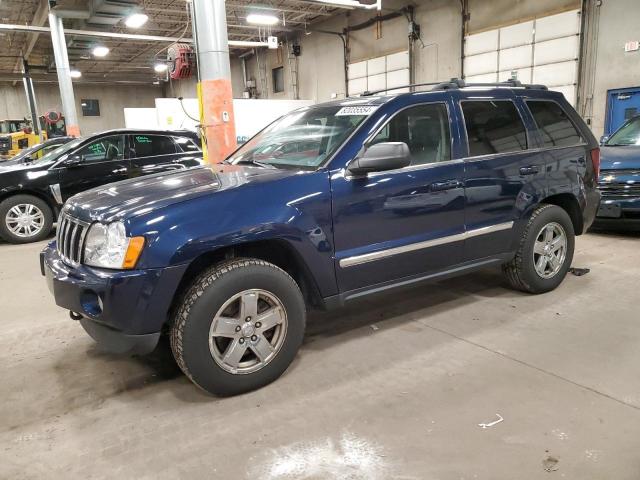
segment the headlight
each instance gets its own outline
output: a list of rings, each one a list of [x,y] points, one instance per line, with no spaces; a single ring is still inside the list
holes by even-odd
[[[119,269],[129,269],[134,268],[144,246],[144,237],[127,237],[125,227],[122,222],[114,222],[108,225],[96,223],[91,226],[86,237],[84,251],[84,263],[91,266],[104,268]]]

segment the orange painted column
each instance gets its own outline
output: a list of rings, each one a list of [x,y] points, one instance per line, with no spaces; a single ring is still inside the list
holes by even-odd
[[[233,107],[231,80],[221,78],[219,79],[202,80],[198,85],[198,95],[200,107],[200,118],[202,131],[204,135],[203,150],[205,163],[220,163],[231,153],[235,150],[237,145]]]
[[[197,58],[198,78],[199,82],[197,90],[199,102],[201,130],[203,134],[204,161],[210,163],[221,163],[236,147],[236,141],[231,80],[225,0],[193,0],[191,4],[193,24],[193,32]]]
[[[82,134],[80,134],[80,129],[78,125],[66,125],[67,135],[70,136],[74,137],[78,137]]]

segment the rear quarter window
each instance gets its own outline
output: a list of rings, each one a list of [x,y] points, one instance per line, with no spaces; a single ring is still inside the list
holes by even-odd
[[[509,100],[492,101],[466,100],[461,103],[467,133],[469,152],[470,157],[521,151],[527,149],[526,131],[522,120],[513,102]]]
[[[526,101],[527,106],[531,112],[545,147],[558,147],[569,146],[579,144],[585,142],[574,125],[559,104],[551,101],[537,101]]]

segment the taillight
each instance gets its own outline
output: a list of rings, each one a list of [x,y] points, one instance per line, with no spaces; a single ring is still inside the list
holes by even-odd
[[[593,165],[596,180],[598,180],[600,173],[600,148],[595,148],[590,151],[591,160]]]

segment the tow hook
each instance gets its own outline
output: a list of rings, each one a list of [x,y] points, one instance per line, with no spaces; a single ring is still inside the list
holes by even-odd
[[[69,315],[72,320],[76,320],[77,321],[83,318],[84,317],[80,314],[72,311],[69,311]]]

